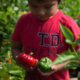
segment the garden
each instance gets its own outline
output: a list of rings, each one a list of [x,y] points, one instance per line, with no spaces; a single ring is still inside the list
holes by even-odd
[[[5,0],[0,0],[0,80],[24,80],[25,72],[20,66],[16,63],[11,54],[11,44],[12,46],[11,36],[14,30],[16,24],[21,15],[25,13],[30,12],[29,6],[27,0],[7,0],[9,1]],[[70,0],[62,0],[62,1],[59,6],[59,10],[60,8],[64,13],[65,14],[71,16],[77,23],[80,28],[80,0],[75,0],[77,1],[73,0],[72,1]],[[70,78],[73,77],[77,77],[77,75],[80,69],[79,67],[75,68],[69,70],[70,72]]]

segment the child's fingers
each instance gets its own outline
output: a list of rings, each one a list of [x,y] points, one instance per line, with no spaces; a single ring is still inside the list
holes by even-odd
[[[22,65],[21,66],[22,68],[27,71],[33,71],[34,69],[34,67],[32,67],[28,68]]]
[[[35,59],[35,65],[34,63],[33,67],[37,67],[38,65],[38,61],[39,60]]]
[[[24,70],[29,71],[33,71],[38,65],[38,61],[39,60],[35,59],[35,63],[32,67],[28,68],[26,66],[19,64]],[[16,56],[16,59],[18,59],[18,56]]]
[[[35,59],[35,64],[38,65],[38,59]]]
[[[36,70],[36,68],[38,65],[38,61],[39,60],[35,59],[35,64],[30,68],[26,68],[30,71],[33,71],[35,68]]]
[[[18,56],[14,57],[17,59],[18,59]]]
[[[39,68],[37,69],[40,74],[40,75],[45,77],[50,76],[53,72],[54,74],[54,71],[46,72],[42,72]]]
[[[56,70],[56,65],[52,65],[54,66],[51,66],[51,70]]]

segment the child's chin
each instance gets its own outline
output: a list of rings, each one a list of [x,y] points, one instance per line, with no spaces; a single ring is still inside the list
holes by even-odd
[[[38,19],[44,21],[49,19],[51,17],[37,17]]]
[[[50,19],[48,18],[38,18],[43,21]]]

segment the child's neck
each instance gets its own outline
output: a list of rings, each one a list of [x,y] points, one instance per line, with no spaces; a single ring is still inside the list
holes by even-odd
[[[58,14],[56,13],[60,10],[57,9],[57,11],[54,15],[49,18],[51,18],[56,14]]]

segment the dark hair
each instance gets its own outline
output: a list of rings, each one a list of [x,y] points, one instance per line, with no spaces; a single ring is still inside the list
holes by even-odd
[[[43,2],[47,0],[45,0],[37,0],[37,2]],[[58,1],[58,5],[61,1],[61,0],[56,0]]]
[[[58,5],[61,1],[62,0],[58,0]]]

